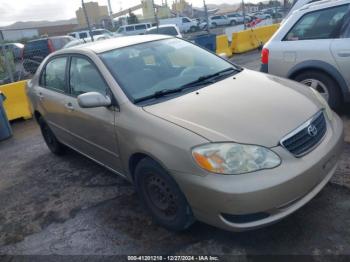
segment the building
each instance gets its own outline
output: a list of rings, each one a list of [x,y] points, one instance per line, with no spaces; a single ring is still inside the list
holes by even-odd
[[[86,2],[85,4],[85,8],[89,19],[90,25],[93,26],[99,27],[106,19],[109,19],[108,7],[106,6],[101,6],[96,2]],[[82,7],[81,7],[76,11],[76,15],[79,26],[83,28],[87,27],[86,17],[85,19],[84,11]]]
[[[142,16],[141,20],[148,21],[154,20],[155,14],[155,10],[157,11],[157,15],[158,19],[168,18],[172,16],[171,11],[167,5],[166,3],[161,6],[157,5],[153,5],[153,1],[151,0],[142,0],[141,2],[142,8],[142,12],[143,16]]]
[[[190,4],[184,0],[174,0],[174,1],[172,5],[172,11],[177,14],[181,16],[188,16],[193,17],[193,9],[192,4]]]

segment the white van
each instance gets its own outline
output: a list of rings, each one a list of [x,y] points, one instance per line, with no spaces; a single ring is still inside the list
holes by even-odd
[[[159,25],[173,24],[177,26],[181,32],[196,32],[194,31],[198,30],[198,25],[196,21],[194,21],[187,17],[174,17],[176,18],[160,19],[159,21]]]
[[[135,35],[144,34],[148,28],[150,28],[153,26],[149,23],[139,23],[141,24],[124,25],[119,27],[119,28],[116,33],[117,33],[117,36],[128,35]]]
[[[73,37],[77,39],[80,39],[91,38],[89,30],[82,30],[84,31],[80,31],[69,33],[68,35]],[[90,31],[92,31],[92,35],[95,36],[100,35],[104,35],[108,37],[113,37],[115,36],[113,33],[106,29],[94,29]]]

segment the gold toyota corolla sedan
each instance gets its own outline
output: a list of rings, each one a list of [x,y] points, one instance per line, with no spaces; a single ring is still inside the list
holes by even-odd
[[[121,176],[134,183],[140,198],[156,222],[170,230],[183,230],[189,227],[196,219],[227,230],[238,231],[253,229],[273,223],[289,215],[310,201],[327,183],[335,172],[337,162],[343,146],[343,123],[317,92],[310,88],[288,80],[241,68],[191,43],[180,39],[164,36],[146,35],[106,40],[65,49],[52,54],[44,60],[32,80],[28,82],[27,89],[33,105],[34,113],[49,149],[56,154],[62,154],[66,147],[72,148]]]

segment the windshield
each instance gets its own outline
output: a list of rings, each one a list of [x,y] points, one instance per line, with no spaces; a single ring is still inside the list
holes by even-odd
[[[168,39],[144,43],[123,48],[117,49],[100,54],[101,58],[126,94],[134,103],[146,100],[158,100],[161,96],[158,94],[168,94],[164,91],[179,90],[183,87],[191,91],[191,87],[199,88],[219,80],[229,73],[232,74],[240,70],[230,63],[203,49],[188,42],[176,38]],[[192,85],[188,84],[195,83]]]

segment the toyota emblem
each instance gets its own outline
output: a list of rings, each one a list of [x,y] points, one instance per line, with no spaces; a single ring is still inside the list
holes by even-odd
[[[318,131],[316,126],[314,125],[310,125],[307,130],[307,131],[309,135],[309,136],[314,137],[318,134]]]

